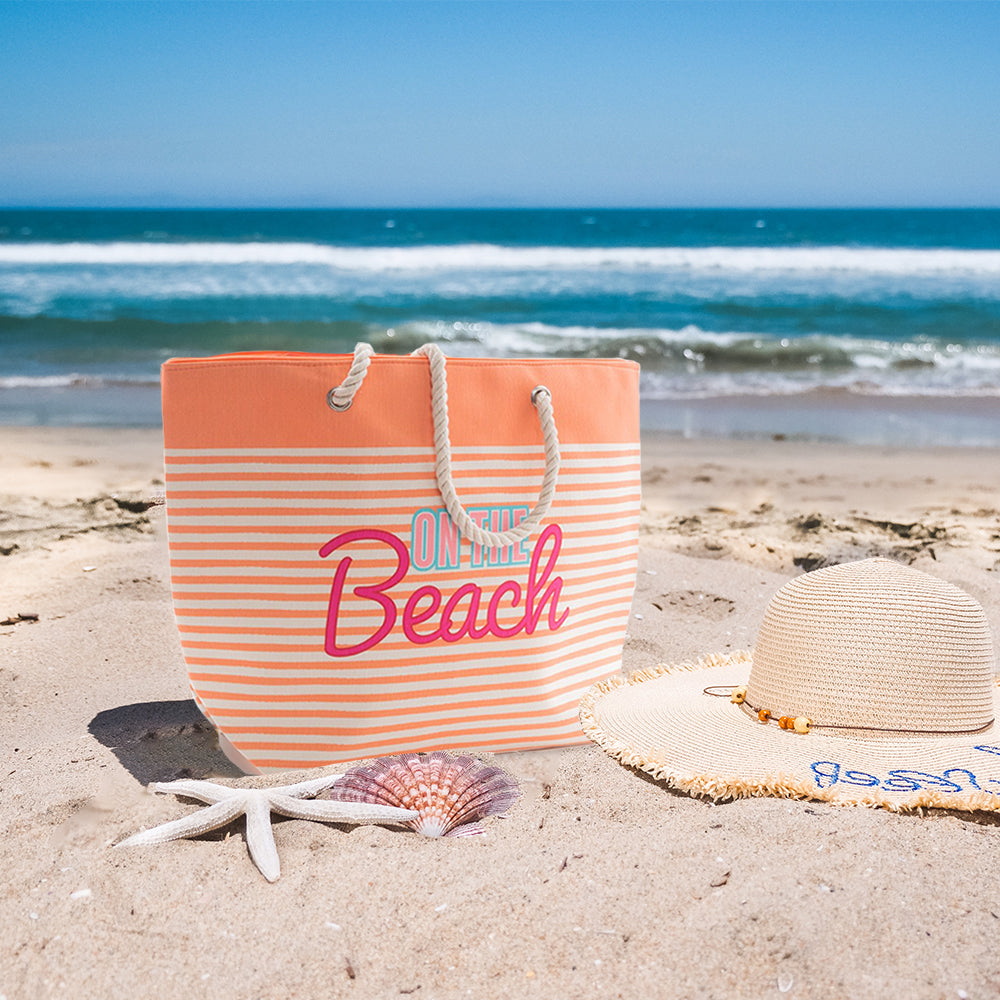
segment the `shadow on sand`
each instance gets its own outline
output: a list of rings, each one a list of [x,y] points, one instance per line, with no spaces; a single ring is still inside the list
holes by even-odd
[[[220,748],[214,727],[201,714],[193,700],[175,700],[132,704],[102,711],[91,720],[88,730],[97,740],[112,751],[126,770],[142,784],[188,778],[241,777],[243,773],[226,758]]]

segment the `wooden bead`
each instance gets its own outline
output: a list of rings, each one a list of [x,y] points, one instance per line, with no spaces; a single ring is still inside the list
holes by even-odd
[[[763,708],[758,711],[758,718],[760,722],[765,723],[771,718],[771,714],[769,710]]]
[[[779,725],[781,729],[788,729],[793,728],[794,720],[787,716],[781,716],[779,719]]]
[[[746,686],[734,688],[731,694],[731,703],[736,704],[743,704],[746,697]]]
[[[809,732],[812,725],[812,720],[806,717],[796,717],[793,722],[794,730],[798,733],[803,734]]]

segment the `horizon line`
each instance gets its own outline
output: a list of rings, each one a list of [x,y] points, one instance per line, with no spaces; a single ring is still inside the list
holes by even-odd
[[[506,205],[471,204],[452,205],[442,204],[410,205],[376,204],[350,205],[320,204],[207,204],[201,203],[179,204],[14,204],[0,205],[0,211],[269,211],[279,212],[310,211],[408,212],[413,211],[487,211],[616,212],[745,211],[749,212],[782,211],[1000,211],[1000,204],[891,204],[869,205],[788,204],[674,205],[548,205],[544,204]]]

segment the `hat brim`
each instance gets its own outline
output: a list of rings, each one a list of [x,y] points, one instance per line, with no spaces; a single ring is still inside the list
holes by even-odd
[[[774,723],[761,724],[726,698],[704,694],[705,687],[746,685],[753,657],[743,652],[690,663],[669,665],[612,678],[593,686],[580,701],[580,719],[585,734],[613,757],[680,790],[718,801],[742,797],[771,796],[879,806],[898,811],[927,807],[1000,811],[1000,726],[996,721],[984,732],[968,735],[862,738],[813,730],[805,734],[784,730]],[[994,720],[1000,712],[1000,680],[994,680]]]

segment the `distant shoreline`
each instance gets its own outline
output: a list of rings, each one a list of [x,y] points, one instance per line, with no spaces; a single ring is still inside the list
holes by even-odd
[[[690,439],[779,439],[897,447],[994,447],[1000,445],[1000,396],[865,395],[841,390],[824,389],[786,395],[737,395],[675,399],[641,399],[640,420],[643,432]],[[86,385],[0,388],[0,426],[33,427],[157,428],[161,426],[160,389],[156,384],[140,383],[110,387]]]

